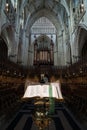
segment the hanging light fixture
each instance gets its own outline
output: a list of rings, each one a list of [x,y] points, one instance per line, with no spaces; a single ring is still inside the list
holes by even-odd
[[[7,0],[6,5],[6,12],[10,11],[9,10],[9,5]]]
[[[84,4],[83,0],[82,1],[80,5],[80,13],[83,13],[84,11]]]

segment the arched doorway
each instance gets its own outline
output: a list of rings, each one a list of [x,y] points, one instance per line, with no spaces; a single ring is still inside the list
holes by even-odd
[[[7,60],[8,56],[8,48],[4,40],[0,37],[0,61],[4,61]]]

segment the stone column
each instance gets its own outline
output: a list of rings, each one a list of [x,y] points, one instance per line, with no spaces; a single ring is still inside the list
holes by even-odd
[[[65,60],[66,56],[65,53],[66,55],[65,51],[66,47],[65,46],[65,33],[63,29],[62,31],[62,58],[61,56],[62,60],[62,65],[65,65],[66,63],[66,58]]]
[[[56,33],[56,50],[57,58],[56,56],[57,60],[57,67],[59,63],[58,58],[58,35]]]

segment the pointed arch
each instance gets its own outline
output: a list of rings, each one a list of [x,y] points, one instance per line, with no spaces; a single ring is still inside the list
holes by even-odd
[[[29,19],[27,20],[26,26],[25,26],[25,30],[27,30],[29,32],[30,29],[36,20],[37,21],[37,19],[39,19],[39,18],[44,16],[44,17],[47,17],[51,21],[57,30],[59,30],[60,27],[62,29],[63,28],[62,21],[60,18],[58,19],[54,13],[47,9],[43,9],[33,14],[32,14],[32,16],[29,17]],[[27,29],[28,29],[28,30]]]

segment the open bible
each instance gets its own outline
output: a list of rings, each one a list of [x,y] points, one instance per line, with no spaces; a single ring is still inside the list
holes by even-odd
[[[62,93],[61,92],[60,83],[51,83],[49,84],[45,84],[35,85],[31,85],[27,86],[24,94],[23,99],[28,98],[41,97],[39,98],[50,97],[58,99],[63,99]]]

